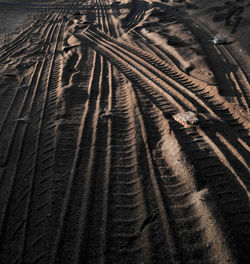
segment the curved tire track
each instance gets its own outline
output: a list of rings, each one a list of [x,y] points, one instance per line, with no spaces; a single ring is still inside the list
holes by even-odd
[[[249,258],[249,229],[250,217],[249,204],[250,192],[248,156],[249,126],[245,115],[235,111],[215,87],[192,77],[181,71],[168,54],[152,44],[152,50],[145,47],[148,39],[133,29],[144,19],[148,4],[142,1],[134,2],[131,12],[124,21],[123,27],[136,46],[122,39],[122,25],[113,24],[112,15],[104,1],[98,0],[84,6],[72,2],[48,6],[49,15],[40,18],[7,46],[0,55],[0,62],[10,58],[16,66],[21,66],[28,37],[34,35],[39,36],[48,44],[42,49],[47,55],[36,62],[29,74],[19,80],[19,86],[28,86],[27,90],[13,89],[5,95],[6,101],[0,112],[1,157],[0,176],[0,231],[0,260],[4,263],[121,263],[246,263]],[[247,109],[248,94],[246,89],[248,80],[241,69],[231,74],[227,67],[225,71],[234,83],[226,84],[244,97],[239,97],[238,104]],[[189,110],[198,113],[199,124],[185,127],[175,121],[172,115]],[[87,25],[79,29],[86,16],[69,14],[74,10],[89,9],[92,4],[97,8],[89,16],[92,22],[97,21],[98,25]],[[217,55],[223,53],[228,62],[238,65],[227,49],[219,48]],[[32,122],[11,122],[17,118],[23,116],[28,112]],[[66,13],[68,18],[72,15],[72,20],[67,25],[62,15]],[[78,38],[78,45],[70,44],[74,37]],[[51,14],[52,9],[61,10],[60,13]],[[200,27],[204,34],[209,34],[207,29]],[[67,63],[63,65],[63,58],[68,55]],[[29,47],[36,47],[37,43],[31,43]]]

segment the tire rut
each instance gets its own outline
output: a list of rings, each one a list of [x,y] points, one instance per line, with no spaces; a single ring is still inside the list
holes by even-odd
[[[16,122],[12,134],[5,160],[8,167],[5,172],[5,178],[3,179],[8,187],[8,195],[3,199],[4,205],[4,213],[1,220],[1,239],[4,243],[1,249],[1,258],[3,262],[14,263],[17,261],[25,261],[26,258],[36,261],[42,261],[48,257],[48,223],[46,218],[41,218],[49,214],[50,201],[48,192],[52,189],[44,180],[44,173],[51,164],[52,158],[48,157],[48,151],[52,151],[51,146],[43,144],[51,137],[51,133],[54,127],[54,120],[50,120],[52,109],[48,109],[53,103],[51,96],[52,90],[56,87],[49,81],[51,80],[54,57],[49,60],[42,60],[37,64],[38,72],[34,72],[33,78],[31,81],[34,85],[32,92],[28,92],[20,109],[20,113],[30,113],[32,117],[30,122],[21,124]],[[49,37],[53,44],[53,55],[56,51],[58,46],[58,39],[61,32],[61,26],[56,25],[53,29],[52,33]],[[13,246],[17,249],[11,255],[8,253]],[[19,187],[21,182],[23,182],[22,188]],[[27,146],[32,145],[32,150]],[[13,167],[8,166],[10,162]],[[13,218],[13,211],[16,212]],[[50,103],[47,102],[50,97]],[[7,156],[10,157],[7,162]],[[53,39],[54,34],[57,36]],[[36,222],[39,218],[39,223]]]
[[[0,184],[0,262],[9,263],[145,263],[247,263],[249,256],[250,191],[249,172],[249,126],[247,114],[249,109],[248,79],[236,60],[226,47],[215,47],[211,44],[205,51],[207,57],[213,54],[217,57],[211,63],[226,61],[222,71],[229,81],[219,79],[219,85],[210,85],[189,75],[176,59],[151,41],[149,37],[134,29],[146,19],[153,5],[167,6],[159,3],[150,4],[144,1],[132,1],[131,5],[116,8],[130,8],[130,12],[117,26],[113,16],[112,3],[101,0],[92,0],[84,4],[69,2],[40,6],[48,9],[32,23],[23,28],[20,34],[7,45],[2,46],[0,56],[1,74],[6,80],[15,78],[0,95],[5,100],[0,109]],[[208,29],[192,20],[188,21],[177,16],[169,6],[166,10],[169,20],[187,24],[191,34],[203,34],[203,42],[212,36]],[[197,113],[199,123],[185,127],[174,120],[174,114],[190,111]],[[234,102],[243,111],[237,111],[220,88],[223,83],[238,97]],[[26,58],[33,58],[34,63],[26,66]],[[37,52],[43,55],[38,60]],[[25,75],[23,69],[29,67]],[[38,49],[42,41],[43,47]]]
[[[188,106],[193,105],[200,104],[195,108],[188,109],[200,112],[211,117],[215,120],[221,121],[226,119],[228,125],[232,126],[235,132],[241,132],[242,136],[241,135],[242,140],[247,134],[247,128],[248,126],[244,119],[241,120],[232,113],[229,108],[224,109],[215,108],[213,100],[212,102],[213,106],[211,109],[209,106],[210,103],[211,106],[211,99],[214,100],[214,95],[210,95],[209,92],[203,91],[198,90],[198,94],[201,99],[194,95],[195,93],[190,92],[190,89],[185,88],[183,89],[182,87],[178,89],[177,86],[173,87],[174,90],[172,90],[172,84],[168,83],[164,85],[160,80],[159,82],[158,76],[156,77],[149,77],[149,79],[154,81],[161,90],[166,91],[168,88],[168,96],[170,88],[175,96],[175,105],[177,104],[178,106],[183,108],[187,107],[187,100],[192,97],[192,101],[189,102]],[[180,76],[177,72],[175,79],[181,80],[181,83],[185,83],[184,87],[186,86],[190,88],[191,87],[197,91],[196,89],[199,89],[199,86],[194,84],[193,80],[189,81],[184,77]],[[116,46],[106,46],[109,47],[109,54],[111,50],[115,53],[113,56],[118,56],[123,59],[128,64],[127,53],[123,57],[119,52],[115,50]],[[140,61],[140,66],[138,63],[136,69],[136,73],[138,74],[137,68],[138,70],[144,62]],[[151,66],[151,70],[148,76],[155,74],[153,69]],[[203,99],[209,100],[209,103],[206,104],[205,105]],[[185,104],[181,103],[181,107],[179,103],[176,103],[177,99],[180,103],[185,101]],[[134,66],[130,65],[135,69],[136,62],[134,61],[133,65]],[[164,76],[160,75],[162,81],[164,81]],[[144,68],[144,77],[146,72],[146,68]],[[216,114],[219,113],[223,118],[223,119]],[[217,106],[218,104],[216,101],[215,105]],[[181,93],[178,94],[176,93],[177,91]],[[142,73],[141,69],[139,73]],[[149,67],[149,64],[146,66]],[[194,102],[193,96],[195,100]],[[221,103],[219,106],[221,107]],[[222,103],[222,107],[224,106]]]
[[[181,154],[180,147],[176,138],[172,133],[168,122],[164,120],[161,112],[140,92],[138,92],[139,101],[142,108],[142,113],[147,113],[147,115],[143,115],[145,122],[149,145],[153,163],[158,177],[157,183],[164,202],[165,209],[169,219],[169,225],[172,231],[177,254],[181,262],[194,263],[203,263],[207,260],[209,264],[217,261],[225,262],[232,257],[228,246],[224,248],[218,248],[218,244],[224,239],[223,234],[220,233],[218,224],[216,219],[212,217],[212,213],[205,203],[203,203],[200,196],[202,192],[197,192],[195,184],[193,168]],[[216,232],[218,241],[211,241],[208,235],[212,232]],[[216,256],[217,251],[226,253],[219,261]],[[207,223],[208,221],[212,223],[212,230]],[[202,191],[206,196],[206,190]]]
[[[135,100],[132,90],[129,92],[125,79],[122,76],[117,79],[119,88],[114,96],[114,113],[112,125],[113,129],[113,136],[111,142],[111,152],[112,158],[109,202],[108,223],[108,242],[106,246],[108,250],[107,261],[112,262],[122,258],[124,263],[134,261],[138,262],[148,260],[155,262],[166,257],[171,261],[173,252],[163,242],[166,238],[171,247],[171,237],[168,233],[164,212],[160,210],[161,217],[156,217],[159,208],[163,208],[161,202],[154,194],[150,194],[146,191],[152,187],[152,181],[147,182],[147,176],[152,173],[150,166],[148,167],[147,162],[142,161],[139,155],[144,147],[140,146],[143,142],[141,136],[139,124]],[[152,236],[153,227],[150,225],[161,227],[163,232],[157,239]]]

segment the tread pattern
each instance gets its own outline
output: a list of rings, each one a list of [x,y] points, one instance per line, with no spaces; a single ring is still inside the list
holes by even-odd
[[[28,263],[32,264],[91,263],[248,263],[250,255],[250,217],[249,200],[250,196],[249,165],[249,83],[247,75],[227,47],[203,44],[212,36],[209,29],[197,22],[183,16],[167,4],[133,0],[130,4],[113,3],[109,0],[91,0],[84,2],[71,2],[31,4],[30,8],[37,8],[43,11],[36,19],[21,28],[18,34],[5,45],[1,46],[0,57],[0,136],[0,263],[21,264]],[[182,23],[193,35],[202,34],[200,45],[204,51],[218,84],[209,84],[189,75],[171,54],[155,44],[139,27],[153,11],[153,7],[161,7],[166,13],[166,22],[171,23]],[[196,112],[199,120],[198,124],[183,126],[172,117],[184,111]],[[230,103],[223,91],[223,86],[234,95],[234,105]],[[218,62],[227,79],[220,78],[214,66]],[[120,12],[124,12],[124,8],[129,9],[128,15],[119,21]]]

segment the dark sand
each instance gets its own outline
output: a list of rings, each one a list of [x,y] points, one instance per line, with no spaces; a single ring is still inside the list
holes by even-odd
[[[249,200],[250,194],[249,115],[250,93],[249,82],[250,56],[250,1],[139,1],[114,1],[93,0],[88,1],[0,2],[0,264],[32,264],[129,263],[218,264],[233,263],[248,264],[250,257],[250,213]],[[216,45],[212,42],[217,33],[227,37],[224,43]]]

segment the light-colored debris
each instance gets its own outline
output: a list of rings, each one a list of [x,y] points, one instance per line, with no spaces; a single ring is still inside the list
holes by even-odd
[[[181,125],[186,126],[197,124],[199,120],[197,114],[193,112],[189,111],[181,113],[180,113],[173,116],[174,120],[181,124]]]
[[[29,115],[30,114],[27,114],[23,116],[16,119],[15,118],[15,122],[20,121],[27,123],[31,123],[31,119]]]
[[[224,36],[220,34],[219,34],[215,35],[215,36],[212,41],[212,43],[216,45],[221,44],[225,44],[227,41],[228,37],[226,35]]]
[[[101,119],[106,118],[111,118],[113,115],[114,114],[110,111],[106,109],[103,110],[105,111],[100,112],[100,117]]]

